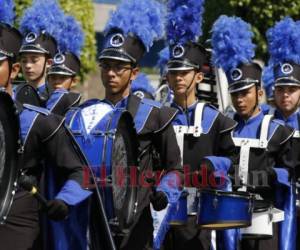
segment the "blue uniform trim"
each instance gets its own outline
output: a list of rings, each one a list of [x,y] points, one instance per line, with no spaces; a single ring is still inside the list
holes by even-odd
[[[73,108],[69,109],[65,115],[65,124],[68,128],[69,127],[72,125],[73,119],[78,111],[79,111],[81,110],[77,107],[75,108]]]
[[[147,98],[143,98],[141,101],[141,103],[143,103],[157,108],[161,108],[162,106],[162,104],[161,103]]]
[[[48,100],[47,99],[46,108],[51,111],[52,111],[60,101],[63,96],[68,93],[68,91],[63,89],[59,89],[61,90],[57,90],[53,92]]]
[[[48,109],[40,107],[35,106],[30,104],[23,104],[24,107],[30,110],[35,111],[39,113],[41,113],[45,115],[49,115],[51,113]]]
[[[205,105],[204,108],[202,116],[202,133],[207,134],[209,133],[216,119],[219,114],[219,111],[215,109],[215,108],[210,105]]]
[[[61,189],[60,191],[55,198],[55,199],[59,199],[64,201],[66,204],[71,205],[75,205],[79,203],[89,197],[92,193],[92,192],[85,190],[75,181],[73,180],[68,180]]]
[[[149,99],[146,103],[142,100],[139,105],[137,112],[134,118],[134,122],[136,131],[138,134],[142,131],[151,112],[154,106],[149,104],[150,103],[149,101],[148,103]],[[150,100],[152,103],[153,101]]]
[[[36,112],[32,110],[26,109],[24,109],[21,113],[19,117],[20,121],[20,127],[21,137],[23,145],[25,145],[27,141],[28,136],[39,113]]]

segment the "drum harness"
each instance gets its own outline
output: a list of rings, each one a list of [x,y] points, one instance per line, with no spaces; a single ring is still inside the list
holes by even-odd
[[[173,126],[175,133],[177,142],[180,149],[181,163],[182,166],[183,164],[184,138],[185,134],[190,134],[194,136],[195,137],[200,137],[203,131],[202,124],[202,120],[203,112],[205,105],[205,103],[200,102],[196,104],[195,114],[194,125],[192,126],[180,125],[173,125]],[[185,187],[185,189],[188,193],[187,199],[188,213],[189,215],[193,215],[197,214],[193,210],[193,209],[197,195],[197,188],[195,187]]]
[[[232,137],[234,142],[235,146],[240,147],[239,174],[238,172],[239,177],[242,182],[242,187],[237,190],[239,191],[246,192],[247,190],[248,174],[250,150],[251,148],[255,148],[266,149],[268,145],[268,132],[270,123],[273,117],[274,116],[269,114],[264,116],[261,127],[260,134],[260,139],[244,138]],[[278,210],[271,205],[268,212],[270,217],[270,221],[277,222],[283,220],[283,214],[278,212]],[[262,197],[256,193],[255,198],[257,200],[262,200]]]

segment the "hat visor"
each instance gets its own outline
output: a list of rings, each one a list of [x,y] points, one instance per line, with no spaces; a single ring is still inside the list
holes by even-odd
[[[253,82],[248,82],[240,81],[242,82],[238,82],[230,84],[229,83],[228,91],[230,94],[245,90],[250,88],[254,86],[255,86],[256,83],[252,81]]]
[[[43,48],[37,46],[32,44],[25,44],[27,45],[22,45],[20,50],[19,53],[36,53],[45,54],[49,54],[49,52]]]
[[[296,86],[300,87],[300,81],[299,81],[296,79],[292,77],[284,77],[276,79],[274,86],[276,87],[281,86]]]
[[[58,65],[57,65],[50,67],[50,68],[47,73],[47,75],[57,75],[72,76],[76,75],[76,73],[70,70],[65,67],[62,67]]]
[[[7,59],[9,57],[3,53],[0,52],[0,61],[3,61]]]
[[[175,60],[170,60],[167,64],[167,71],[184,71],[196,69],[198,68],[197,66],[185,61]]]
[[[134,60],[128,56],[129,55],[119,50],[113,48],[109,49],[111,48],[103,50],[98,59],[99,61],[105,59],[117,60],[120,61],[125,62],[134,63]]]

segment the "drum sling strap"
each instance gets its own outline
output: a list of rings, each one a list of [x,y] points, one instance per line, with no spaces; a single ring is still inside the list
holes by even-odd
[[[179,147],[180,148],[181,160],[181,164],[183,164],[183,160],[184,142],[184,138],[185,134],[191,134],[195,137],[200,137],[203,131],[202,126],[202,119],[205,103],[197,103],[195,111],[194,124],[193,126],[179,125],[173,125],[174,130],[176,135],[176,139]]]
[[[240,147],[239,173],[239,176],[242,182],[243,186],[237,190],[242,191],[247,191],[248,174],[250,150],[252,148],[257,148],[266,149],[268,145],[268,138],[267,140],[269,125],[271,120],[273,116],[271,115],[265,115],[262,122],[260,133],[260,138],[258,139],[246,138],[241,138],[233,137],[233,139],[235,146]]]

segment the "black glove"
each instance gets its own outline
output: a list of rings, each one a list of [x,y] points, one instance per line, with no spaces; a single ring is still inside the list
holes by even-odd
[[[66,218],[68,214],[69,210],[68,206],[62,200],[56,199],[55,200],[51,200],[47,202],[47,213],[49,218],[56,221],[62,220]]]
[[[153,206],[153,207],[156,211],[160,211],[167,207],[168,203],[168,201],[167,197],[165,193],[161,191],[156,191],[158,192],[153,192],[150,196],[150,200]]]

